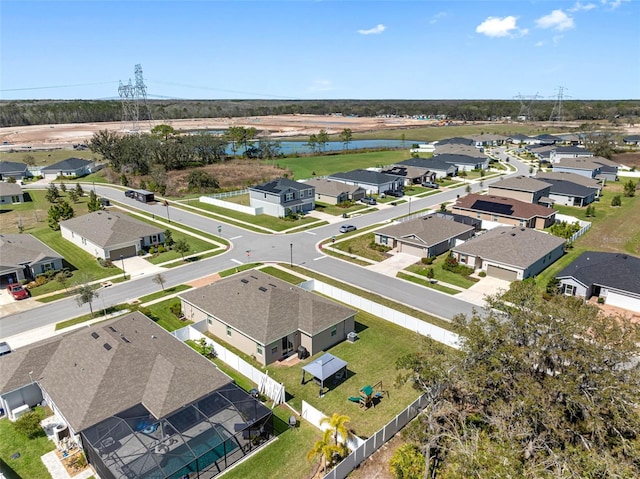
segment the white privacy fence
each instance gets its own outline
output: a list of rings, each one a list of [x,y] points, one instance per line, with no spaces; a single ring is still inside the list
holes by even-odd
[[[210,197],[211,196],[201,196],[199,199],[200,202],[213,205],[255,216],[259,215],[263,213],[263,208],[261,207],[254,208],[254,207],[242,205]]]
[[[324,479],[343,479],[360,464],[389,440],[413,419],[417,416],[420,411],[427,405],[428,401],[426,395],[422,395],[408,407],[383,427],[353,450],[346,458],[337,465],[334,469],[324,476]]]
[[[388,307],[345,291],[317,280],[310,280],[300,284],[301,288],[311,291],[316,291],[355,308],[369,313],[422,335],[431,337],[432,339],[457,349],[459,339],[458,335],[450,331],[400,312]]]
[[[577,222],[580,226],[580,230],[573,234],[568,240],[570,242],[574,241],[585,233],[589,230],[591,226],[591,222],[581,220],[575,217],[561,214],[556,214],[555,218],[557,222],[565,222],[569,224],[573,224]]]
[[[323,431],[331,427],[327,424],[321,424],[322,420],[327,417],[326,415],[303,400],[302,403],[302,408],[301,417],[314,426]],[[347,441],[347,445],[350,450],[354,450],[361,446],[366,441],[354,435],[350,440]]]
[[[261,371],[257,369],[223,346],[220,345],[200,332],[199,329],[206,328],[206,320],[201,322],[181,328],[170,333],[182,341],[190,340],[200,341],[203,337],[207,344],[213,346],[218,358],[226,364],[258,385],[258,391],[273,400],[273,406],[280,404],[285,402],[285,389],[284,385],[279,383]]]

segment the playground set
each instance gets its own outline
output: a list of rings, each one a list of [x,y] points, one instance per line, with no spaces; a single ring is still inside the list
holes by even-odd
[[[375,407],[376,403],[380,402],[386,393],[387,399],[389,396],[388,390],[383,390],[382,381],[380,381],[373,385],[366,385],[360,389],[359,396],[352,396],[347,399],[352,402],[358,403],[361,408],[367,409],[371,406]]]

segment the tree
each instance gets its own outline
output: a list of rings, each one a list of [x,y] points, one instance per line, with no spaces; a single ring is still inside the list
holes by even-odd
[[[352,133],[351,129],[347,128],[345,128],[340,134],[340,138],[344,145],[346,151],[347,150],[348,152],[350,142],[352,141]]]
[[[198,344],[201,354],[206,357],[210,359],[214,359],[218,356],[214,346],[207,341],[206,338],[203,337],[198,340]]]
[[[96,194],[92,189],[89,193],[88,210],[89,212],[93,212],[98,211],[104,209],[103,205],[99,200]]]
[[[89,303],[91,317],[93,317],[93,313],[92,304],[94,300],[99,296],[99,293],[95,290],[88,284],[82,284],[76,288],[75,293],[77,294],[76,298],[76,302],[79,307],[81,307],[85,304]]]
[[[25,154],[27,155],[24,155],[22,161],[28,166],[35,166],[36,162],[36,158],[29,154]]]
[[[353,437],[353,435],[346,425],[349,423],[350,419],[347,415],[341,415],[337,413],[333,413],[332,417],[323,417],[320,422],[321,425],[328,425],[333,432],[334,445],[339,448],[343,457],[348,451],[347,441]],[[342,438],[342,441],[338,440]]]
[[[621,204],[622,204],[620,195],[617,195],[613,197],[611,202],[611,206],[616,207],[621,206]]]
[[[323,129],[321,129],[317,135],[317,141],[319,149],[320,150],[325,151],[329,138],[327,131]]]
[[[15,431],[25,436],[29,439],[34,439],[40,436],[44,436],[45,434],[40,422],[43,418],[41,414],[39,414],[35,411],[29,411],[19,417],[14,424]]]
[[[313,134],[309,136],[309,141],[308,139],[307,145],[310,149],[312,153],[313,153],[317,152],[318,148],[318,139],[316,134]]]
[[[75,204],[77,203],[79,199],[76,191],[74,190],[76,189],[72,189],[68,191],[68,196],[71,201]]]
[[[332,443],[332,436],[333,432],[330,428],[324,431],[321,439],[316,441],[311,449],[306,454],[307,461],[311,461],[319,455],[321,458],[321,465],[320,463],[321,470],[325,471],[327,468],[333,461],[334,454],[340,454],[340,449]]]
[[[624,196],[627,197],[634,197],[635,195],[636,184],[632,181],[634,180],[629,179],[629,181],[624,184]]]
[[[189,190],[193,190],[200,191],[211,188],[219,188],[219,183],[212,175],[201,169],[197,169],[190,172],[187,178],[187,182]]]
[[[84,195],[84,191],[82,187],[79,183],[76,183],[75,188],[76,194],[77,192],[78,197],[82,197]]]
[[[155,283],[161,286],[161,287],[163,291],[165,290],[164,285],[166,282],[166,278],[160,273],[158,273],[158,274],[154,276],[153,281]]]
[[[404,444],[397,449],[390,461],[390,471],[396,479],[421,479],[424,477],[425,463],[425,459],[420,450],[415,444]]]
[[[66,183],[62,182],[61,181],[59,188],[62,193],[66,193],[67,192],[67,188]]]
[[[465,191],[468,195],[471,191],[471,187],[468,183],[465,188]]]
[[[628,359],[640,356],[640,324],[634,324],[629,318],[604,316],[599,309],[575,297],[556,295],[545,300],[526,282],[514,282],[506,300],[498,296],[489,297],[487,309],[468,316],[458,315],[453,321],[460,336],[460,352],[454,352],[428,338],[420,351],[402,358],[397,363],[401,381],[409,381],[426,393],[429,403],[416,422],[422,434],[418,436],[424,446],[426,478],[436,463],[440,476],[448,478],[483,477],[510,477],[640,477],[640,464],[637,460],[640,443],[640,367]]]
[[[169,125],[163,124],[159,124],[151,129],[151,134],[160,138],[164,140],[164,141],[168,141],[172,136],[178,135],[175,129]]]
[[[175,242],[172,236],[172,232],[169,228],[164,231],[164,244],[167,249],[171,249]]]
[[[184,259],[184,254],[190,251],[190,246],[185,238],[181,238],[175,241],[174,250],[179,253],[181,254],[183,261]]]
[[[48,211],[48,215],[47,222],[50,228],[56,231],[60,229],[59,221],[62,221],[73,218],[74,214],[74,209],[65,201],[55,204],[51,205]]]
[[[47,188],[47,190],[45,196],[46,200],[50,203],[56,203],[60,198],[60,194],[58,189],[54,183],[51,183]]]

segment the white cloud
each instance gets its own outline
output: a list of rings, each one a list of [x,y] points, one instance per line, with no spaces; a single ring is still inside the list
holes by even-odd
[[[575,25],[572,17],[569,16],[561,10],[559,8],[558,10],[554,10],[549,14],[542,17],[536,20],[536,23],[539,28],[547,29],[551,28],[555,30],[562,31],[574,28]]]
[[[512,36],[516,33],[522,34],[523,32],[518,30],[516,23],[517,23],[517,17],[513,16],[508,16],[503,18],[497,17],[489,17],[479,25],[476,28],[475,32],[491,37],[499,37]]]
[[[378,24],[378,25],[372,28],[364,30],[365,29],[358,30],[358,33],[363,35],[380,34],[386,30],[386,26],[383,24]]]
[[[577,1],[573,7],[567,9],[568,12],[587,11],[597,8],[597,5],[593,3],[589,3],[583,4],[579,1]]]
[[[618,8],[622,3],[627,2],[632,0],[600,0],[603,5],[608,7],[613,10],[614,9]]]
[[[434,24],[438,22],[441,19],[447,16],[447,13],[445,12],[440,12],[432,16],[429,22],[430,24]]]
[[[327,80],[315,80],[313,84],[307,89],[310,91],[316,92],[325,91],[331,91],[335,89],[332,85],[331,81]]]

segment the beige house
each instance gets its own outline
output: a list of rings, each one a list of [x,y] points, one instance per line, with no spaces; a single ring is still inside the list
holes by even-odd
[[[540,229],[548,228],[555,223],[556,210],[541,205],[533,204],[502,196],[473,194],[469,194],[458,199],[452,207],[452,212],[485,221],[501,223],[506,225]]]
[[[490,185],[488,189],[488,194],[491,195],[501,196],[515,199],[529,203],[541,203],[550,204],[549,196],[552,185],[543,181],[525,176],[518,176],[508,178],[502,179]]]
[[[307,180],[305,184],[315,187],[316,201],[333,205],[348,201],[357,201],[366,196],[366,192],[364,188],[356,185],[352,185],[341,182],[318,178]]]
[[[182,312],[186,318],[195,322],[206,320],[208,331],[266,366],[291,354],[303,347],[312,355],[329,348],[347,338],[347,334],[355,330],[355,311],[323,297],[256,270],[240,273],[206,286],[181,294]]]
[[[9,204],[20,203],[24,202],[24,198],[23,193],[21,186],[15,183],[0,182],[0,204]]]

